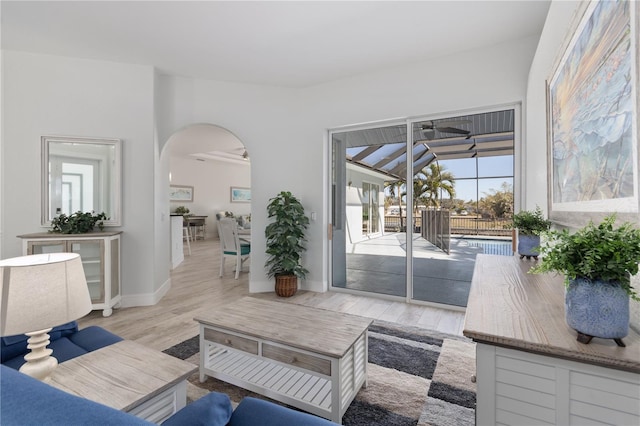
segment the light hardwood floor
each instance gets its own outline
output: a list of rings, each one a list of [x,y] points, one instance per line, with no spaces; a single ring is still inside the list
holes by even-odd
[[[220,252],[217,238],[191,242],[192,256],[185,256],[185,261],[171,273],[172,288],[155,306],[116,309],[110,317],[104,318],[101,311],[94,311],[79,321],[80,328],[92,325],[98,325],[126,339],[133,340],[157,350],[163,350],[198,334],[198,324],[192,319],[199,314],[225,305],[245,296],[262,298],[364,316],[376,319],[435,330],[445,333],[462,335],[464,313],[460,312],[337,292],[320,293],[301,291],[291,298],[279,298],[272,292],[268,293],[250,294],[248,290],[248,272],[242,272],[238,280],[234,279],[232,260],[227,259],[224,278],[219,278]]]

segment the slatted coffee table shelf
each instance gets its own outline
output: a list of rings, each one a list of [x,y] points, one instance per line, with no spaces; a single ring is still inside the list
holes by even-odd
[[[204,381],[207,376],[213,377],[340,423],[344,413],[361,387],[367,383],[367,329],[372,321],[370,319],[313,308],[249,298],[245,298],[216,312],[195,318],[200,324],[200,380]]]

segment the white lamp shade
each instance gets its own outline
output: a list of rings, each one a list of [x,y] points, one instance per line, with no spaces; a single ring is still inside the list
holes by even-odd
[[[0,261],[0,335],[5,336],[42,330],[66,323],[82,317],[91,311],[92,305],[80,256],[75,253],[51,253],[18,257]]]

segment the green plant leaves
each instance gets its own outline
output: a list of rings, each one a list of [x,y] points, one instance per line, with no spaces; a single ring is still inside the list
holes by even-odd
[[[84,212],[79,211],[70,215],[62,214],[55,218],[51,221],[52,229],[48,232],[67,234],[77,234],[91,232],[97,224],[101,232],[104,228],[103,220],[108,220],[108,218],[104,212],[95,215],[94,212]]]
[[[551,221],[544,219],[541,209],[537,206],[535,211],[531,211],[523,210],[513,216],[513,227],[517,228],[520,233],[524,235],[539,235],[543,232],[549,230],[551,226]]]
[[[304,208],[298,199],[289,192],[283,191],[269,201],[267,206],[268,218],[274,220],[265,227],[267,261],[264,263],[267,270],[267,275],[271,278],[277,275],[295,275],[303,280],[308,272],[301,264],[301,255],[306,249],[304,245],[305,239],[305,231],[309,223],[309,218],[305,215]]]
[[[606,217],[597,227],[592,221],[585,227],[572,234],[567,230],[544,232],[545,241],[540,248],[541,262],[530,270],[532,273],[556,272],[564,274],[567,286],[570,279],[583,278],[591,280],[613,281],[620,282],[621,285],[634,300],[640,300],[635,290],[631,287],[630,276],[637,274],[640,261],[640,230],[633,227],[631,223],[625,223],[614,229],[615,214]]]

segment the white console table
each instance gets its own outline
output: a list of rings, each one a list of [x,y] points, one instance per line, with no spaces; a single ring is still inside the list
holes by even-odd
[[[632,330],[623,340],[627,347],[619,347],[611,340],[595,338],[588,345],[577,342],[577,333],[566,324],[564,313],[564,286],[562,277],[546,274],[540,275],[527,273],[534,262],[511,257],[478,254],[467,309],[463,334],[477,342],[477,398],[476,425],[537,425],[546,424],[569,425],[601,424],[640,425],[640,336]]]
[[[120,265],[121,231],[97,231],[83,234],[64,234],[44,232],[31,234],[19,235],[23,242],[23,254],[27,255],[66,252],[76,253],[80,255],[91,299],[93,310],[103,310],[103,316],[108,317],[113,313],[113,307],[117,308],[121,301],[121,270]]]

